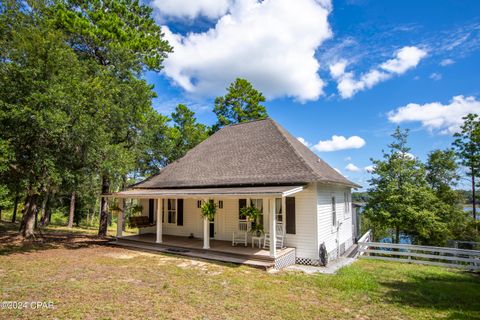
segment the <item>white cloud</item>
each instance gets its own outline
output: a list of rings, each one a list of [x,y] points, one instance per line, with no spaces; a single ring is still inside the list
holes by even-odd
[[[442,75],[439,73],[435,73],[435,72],[431,74],[430,74],[429,78],[435,81],[441,80],[442,79]]]
[[[446,59],[443,59],[440,63],[441,66],[447,66],[455,63],[456,62],[452,59],[448,59],[450,58]]]
[[[427,54],[427,52],[414,46],[407,46],[402,48],[396,52],[396,57],[387,61],[379,66],[382,68],[382,69],[396,74],[403,74],[408,70],[417,66],[421,59],[423,59]]]
[[[427,53],[423,50],[416,47],[404,47],[397,51],[395,57],[383,63],[377,67],[360,76],[357,80],[353,72],[345,72],[347,65],[346,61],[342,60],[330,66],[330,74],[337,82],[337,88],[342,98],[350,98],[360,91],[372,88],[374,86],[379,83],[387,80],[396,75],[403,74],[408,70],[417,66],[421,59],[425,57]]]
[[[345,167],[345,171],[346,170],[350,172],[359,172],[360,170],[361,169],[352,163],[350,163]]]
[[[316,100],[323,92],[324,83],[318,74],[320,65],[315,56],[316,49],[332,35],[328,21],[329,7],[327,1],[297,0],[293,6],[290,0],[267,0],[259,2],[255,0],[235,1],[228,13],[221,17],[213,28],[201,33],[191,33],[185,36],[172,33],[168,27],[164,26],[165,37],[175,49],[165,61],[164,73],[187,92],[202,96],[212,96],[223,94],[226,87],[237,77],[246,78],[269,98],[285,96],[293,97],[301,101]]]
[[[439,102],[426,103],[422,105],[414,103],[410,103],[405,106],[400,107],[388,113],[388,120],[394,123],[415,122],[421,122],[422,126],[430,131],[438,131],[443,134],[451,134],[457,131],[463,122],[462,117],[470,113],[480,113],[480,102],[474,96],[466,97],[460,95],[452,98],[449,104],[445,105]]]
[[[345,157],[344,160],[344,161],[348,161],[347,162],[352,160],[352,157],[348,156],[349,157]]]
[[[364,171],[368,173],[372,173],[374,171],[375,167],[373,165],[369,165],[369,166],[364,167]]]
[[[365,140],[358,136],[352,136],[348,138],[341,136],[333,135],[331,139],[329,140],[320,141],[315,145],[312,148],[317,151],[322,152],[328,152],[349,149],[359,149],[365,145]]]
[[[187,18],[192,19],[200,16],[204,16],[212,19],[220,17],[226,13],[233,2],[233,0],[197,0],[193,1],[189,0],[154,0],[151,5],[159,10],[160,14],[164,16]]]
[[[307,147],[310,147],[311,145],[312,144],[307,141],[302,137],[298,137],[297,139],[304,145]]]

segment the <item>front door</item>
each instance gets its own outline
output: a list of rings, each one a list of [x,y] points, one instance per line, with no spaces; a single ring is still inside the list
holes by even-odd
[[[209,235],[211,239],[215,238],[215,224],[214,220],[209,222]]]

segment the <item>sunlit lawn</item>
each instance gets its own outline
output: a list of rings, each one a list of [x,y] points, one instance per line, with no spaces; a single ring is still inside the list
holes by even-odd
[[[80,233],[72,234],[54,227],[55,232],[45,231],[45,239],[24,243],[12,234],[10,223],[0,223],[0,301],[52,301],[55,308],[40,310],[0,310],[0,319],[30,319],[34,318],[85,319],[272,319],[480,319],[480,277],[474,274],[440,268],[375,261],[359,261],[348,267],[341,269],[337,275],[309,275],[291,272],[269,273],[252,268],[180,257],[175,255],[155,254],[108,246],[105,240],[90,234],[85,236]]]

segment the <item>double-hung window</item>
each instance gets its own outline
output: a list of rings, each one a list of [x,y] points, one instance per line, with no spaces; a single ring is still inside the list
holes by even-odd
[[[169,224],[176,224],[177,222],[177,200],[175,199],[163,199],[163,215],[167,217],[163,219],[163,220],[167,222]]]
[[[250,204],[252,206],[256,207],[259,211],[260,213],[257,221],[251,223],[255,223],[257,222],[262,225],[263,225],[264,220],[263,215],[263,199],[251,199]]]
[[[332,216],[332,225],[335,226],[337,225],[337,221],[336,206],[336,199],[334,195],[332,195],[331,198]]]
[[[349,192],[344,192],[344,219],[348,219],[350,217],[351,211],[351,207],[350,196]]]
[[[283,210],[282,198],[276,198],[275,201],[276,220],[276,221],[278,224],[282,224],[283,223],[283,219],[282,208]]]

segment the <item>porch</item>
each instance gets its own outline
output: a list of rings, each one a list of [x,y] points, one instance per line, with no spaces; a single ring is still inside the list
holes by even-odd
[[[270,251],[258,247],[240,245],[232,246],[231,241],[215,240],[210,240],[210,249],[203,249],[203,239],[169,235],[163,235],[163,239],[162,243],[156,243],[156,234],[151,233],[142,234],[118,237],[116,241],[111,244],[145,250],[176,254],[192,257],[237,264],[242,264],[264,269],[277,268],[279,269],[295,262],[295,248],[286,248],[277,249],[275,258],[270,256]]]
[[[295,263],[295,248],[285,248],[286,226],[295,227],[295,202],[291,195],[303,190],[303,186],[266,186],[260,187],[197,188],[193,189],[150,189],[140,190],[136,189],[124,191],[111,195],[111,197],[137,199],[142,209],[141,216],[148,223],[139,228],[139,235],[124,237],[122,233],[121,222],[124,218],[120,208],[117,223],[117,244],[134,246],[149,250],[166,251],[181,254],[199,256],[208,259],[214,255],[216,260],[238,263],[248,264],[252,261],[266,263],[278,268]],[[252,248],[251,244],[252,240],[251,233],[252,222],[241,216],[241,208],[255,206],[261,214],[256,223],[261,224],[266,240],[275,239],[275,245],[271,245],[267,242],[267,250],[258,247]],[[217,209],[213,219],[209,220],[201,215],[201,203],[212,202]],[[232,247],[232,237],[238,243]]]

